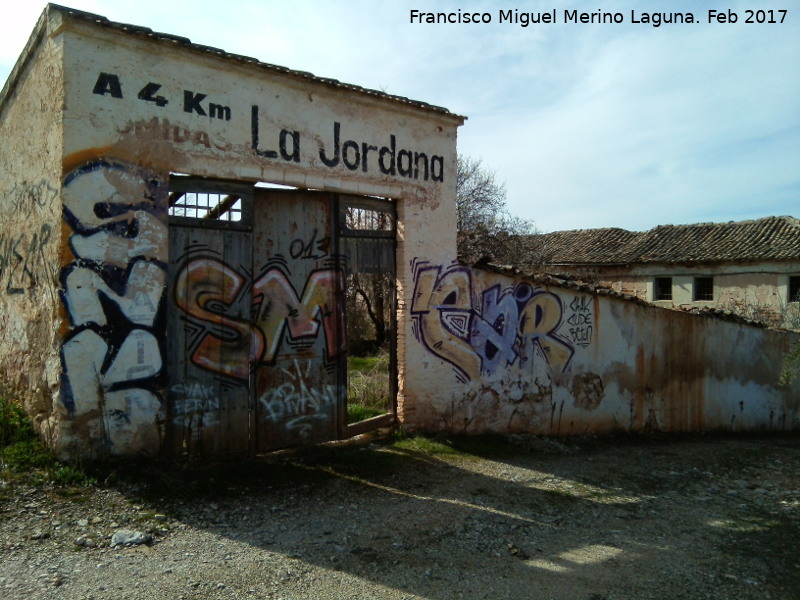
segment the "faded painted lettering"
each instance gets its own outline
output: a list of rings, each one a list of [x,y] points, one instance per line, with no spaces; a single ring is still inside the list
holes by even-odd
[[[348,124],[337,120],[330,123],[325,131],[303,132],[293,127],[273,123],[266,129],[261,117],[262,111],[269,115],[269,108],[252,103],[249,110],[250,126],[249,146],[254,154],[264,159],[318,166],[352,172],[369,173],[416,181],[442,183],[445,179],[445,162],[443,156],[420,149],[407,147],[396,132],[383,139],[357,139],[353,133],[348,131]],[[171,99],[161,83],[150,81],[132,81],[130,89],[137,90],[135,101],[146,103],[163,112],[181,111],[183,117],[219,122],[230,122],[242,117],[235,105],[211,100],[208,94],[187,89],[180,90],[176,103],[171,103]],[[100,72],[90,93],[115,102],[128,100],[127,83],[116,73]],[[248,141],[242,140],[220,144],[211,140],[209,133],[176,126],[161,137],[177,143],[191,142],[209,148],[230,149]],[[166,126],[128,124],[121,132],[139,134],[146,130],[157,133]]]

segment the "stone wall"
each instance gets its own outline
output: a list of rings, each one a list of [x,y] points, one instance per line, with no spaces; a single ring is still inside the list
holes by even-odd
[[[33,35],[25,52],[36,54],[36,61],[19,60],[0,99],[0,203],[4,209],[0,230],[0,368],[1,394],[21,400],[38,429],[50,440],[57,434],[53,426],[60,412],[59,393],[59,328],[62,316],[59,289],[61,222],[60,190],[61,180],[63,81],[61,62],[62,49],[58,39]]]
[[[522,432],[553,435],[622,431],[788,430],[800,426],[800,382],[786,389],[777,384],[785,353],[800,336],[713,317],[660,308],[614,294],[597,295],[577,287],[563,287],[532,279],[515,279],[505,275],[459,265],[417,261],[414,298],[411,308],[417,352],[406,368],[418,381],[411,425],[434,431],[443,430],[465,433],[492,432]]]

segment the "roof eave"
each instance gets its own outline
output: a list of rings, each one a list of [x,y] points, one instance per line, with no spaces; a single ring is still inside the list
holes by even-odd
[[[386,101],[409,108],[435,114],[451,122],[457,126],[463,125],[467,117],[454,113],[443,107],[376,90],[342,82],[332,78],[319,77],[311,73],[264,62],[252,57],[230,53],[222,49],[192,42],[189,38],[155,31],[145,27],[112,21],[103,16],[50,3],[43,14],[51,10],[79,21],[89,22],[97,26],[115,30],[129,35],[145,37],[157,42],[167,42],[197,53],[214,56],[298,79],[348,91],[377,100]]]
[[[41,13],[34,28],[29,37],[23,50],[19,56],[6,81],[0,93],[0,118],[2,118],[5,108],[17,87],[20,78],[33,57],[44,36],[45,31],[50,15],[51,8],[57,5],[48,4]]]

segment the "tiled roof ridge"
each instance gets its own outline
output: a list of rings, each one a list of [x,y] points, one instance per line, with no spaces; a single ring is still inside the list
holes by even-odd
[[[668,263],[774,260],[800,260],[800,219],[786,215],[738,221],[700,223],[681,225],[660,225],[648,230],[639,232],[616,228],[603,228],[559,231],[540,235],[540,239],[531,238],[531,246],[543,250],[550,249],[550,254],[543,253],[542,262],[554,264],[629,264],[655,262]]]
[[[768,216],[738,221],[715,221],[681,224],[667,224],[659,225],[644,232],[660,228],[688,228],[714,226],[745,225],[762,223],[766,221],[793,222],[792,224],[796,226],[800,226],[800,219],[794,217],[789,215],[772,215]]]
[[[140,35],[179,45],[190,49],[256,66],[265,69],[320,83],[416,108],[434,112],[463,121],[465,117],[456,114],[443,107],[376,90],[342,82],[336,79],[317,76],[311,73],[264,62],[252,57],[230,53],[215,47],[194,43],[189,38],[156,31],[146,27],[112,21],[104,16],[76,9],[53,3],[49,3],[44,10],[58,12],[80,20],[89,21],[101,26],[122,31],[129,34]]]
[[[646,230],[632,230],[614,226],[595,228],[582,228],[554,231],[541,234],[531,234],[538,235],[571,234],[589,232],[606,232],[610,231],[627,233],[637,235],[651,232],[660,229],[682,229],[699,227],[741,225],[754,224],[760,223],[766,221],[772,221],[785,222],[794,226],[800,227],[800,219],[789,215],[773,215],[771,216],[763,217],[738,221],[715,221],[681,224],[660,224]]]
[[[659,306],[635,296],[614,290],[608,287],[586,282],[570,276],[525,270],[509,265],[501,265],[489,262],[478,265],[469,265],[474,269],[478,269],[507,276],[516,279],[523,279],[545,287],[550,286],[598,296],[607,296],[626,302],[648,307],[657,310],[669,310],[733,322],[763,329],[768,327],[765,323],[739,315],[728,310],[709,307]]]

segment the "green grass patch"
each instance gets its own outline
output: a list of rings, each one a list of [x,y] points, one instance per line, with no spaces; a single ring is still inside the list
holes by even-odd
[[[348,404],[347,409],[348,423],[354,423],[378,416],[387,412],[385,408],[381,407],[372,407],[359,404]]]
[[[348,423],[352,423],[390,412],[390,398],[391,388],[389,379],[390,375],[390,362],[389,353],[384,352],[373,356],[348,356]]]
[[[403,429],[398,429],[395,433],[393,442],[391,446],[401,451],[421,453],[430,456],[438,457],[457,456],[463,458],[476,460],[481,459],[491,459],[502,460],[520,455],[520,450],[503,436],[490,434],[482,435],[456,435],[440,436],[408,435]]]
[[[0,396],[0,448],[5,448],[12,445],[32,439],[32,433],[30,424],[21,406],[17,403],[9,401]]]
[[[354,372],[368,373],[374,371],[381,371],[388,374],[389,358],[388,353],[374,356],[348,356],[348,371]]]
[[[93,479],[78,466],[64,464],[58,461],[51,452],[34,433],[32,426],[21,406],[15,402],[0,396],[0,479],[11,484],[16,482],[34,485],[53,484],[60,486],[83,485],[93,483]]]
[[[394,448],[401,450],[421,453],[430,456],[450,456],[463,454],[459,450],[454,447],[451,442],[445,439],[438,439],[421,436],[408,437],[408,438],[396,441],[393,445]]]

